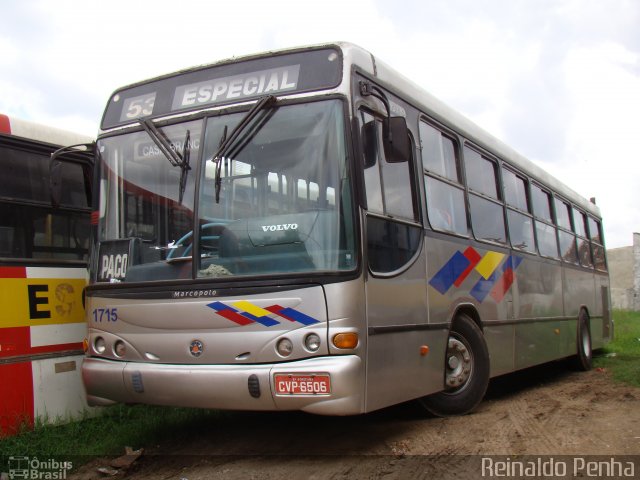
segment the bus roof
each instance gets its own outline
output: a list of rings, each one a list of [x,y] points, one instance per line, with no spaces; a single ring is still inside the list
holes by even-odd
[[[63,146],[86,143],[93,141],[91,137],[41,124],[12,117],[0,113],[0,135],[11,135],[54,145]]]
[[[359,67],[378,79],[401,97],[435,119],[511,165],[580,207],[595,216],[600,217],[600,211],[597,205],[589,201],[534,163],[494,136],[488,133],[466,117],[427,92],[421,87],[367,51],[353,44],[347,43],[339,43],[345,58],[345,73],[350,64]]]
[[[396,94],[420,110],[519,170],[596,217],[600,217],[600,211],[598,207],[500,140],[484,130],[469,119],[446,104],[366,50],[352,43],[345,42],[328,43],[269,51],[261,53],[225,59],[209,64],[200,65],[132,84],[117,90],[111,98],[117,98],[118,93],[128,89],[136,89],[148,84],[224,65],[266,58],[287,53],[303,53],[325,48],[338,48],[343,54],[343,78],[347,78],[354,66],[374,77]],[[350,89],[350,83],[344,82],[336,89],[347,95]]]

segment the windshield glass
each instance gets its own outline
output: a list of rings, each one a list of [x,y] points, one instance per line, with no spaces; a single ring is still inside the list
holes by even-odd
[[[355,263],[352,203],[346,168],[345,132],[342,105],[338,99],[320,102],[264,108],[240,133],[235,141],[225,149],[218,174],[219,197],[216,201],[216,163],[213,158],[227,132],[231,132],[247,113],[241,112],[158,128],[176,152],[183,156],[185,139],[189,138],[190,169],[185,176],[181,167],[172,164],[145,131],[102,139],[99,146],[103,161],[102,170],[97,281],[142,281],[178,279],[205,278],[323,272],[354,269]],[[194,222],[197,170],[199,158],[204,162],[198,201],[198,220]],[[184,182],[184,192],[180,200],[180,179]],[[199,232],[193,237],[195,223]]]

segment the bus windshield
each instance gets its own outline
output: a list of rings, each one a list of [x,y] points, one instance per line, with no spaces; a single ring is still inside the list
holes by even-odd
[[[125,282],[205,278],[323,272],[354,269],[355,262],[352,203],[347,174],[345,132],[342,104],[338,99],[264,108],[236,133],[236,139],[225,148],[222,158],[213,158],[228,136],[245,117],[246,112],[231,113],[155,128],[176,154],[167,159],[158,141],[144,131],[100,139],[98,146],[102,158],[99,242],[100,248],[97,281]],[[187,156],[191,159],[187,165],[175,163]]]

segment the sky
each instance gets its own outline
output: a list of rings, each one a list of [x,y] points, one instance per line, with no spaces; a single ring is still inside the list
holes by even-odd
[[[312,2],[301,0],[238,1],[168,0],[0,0],[0,113],[95,136],[109,95],[121,86],[188,67],[267,50],[336,41],[350,41],[365,48],[586,197],[595,197],[603,215],[607,248],[632,245],[632,232],[640,231],[640,49],[640,0],[327,0]]]

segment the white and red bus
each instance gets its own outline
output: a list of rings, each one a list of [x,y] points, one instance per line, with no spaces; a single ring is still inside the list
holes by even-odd
[[[51,154],[63,145],[91,142],[87,137],[0,114],[0,269],[0,392],[0,436],[10,435],[37,422],[51,422],[71,419],[85,411],[87,407],[80,377],[80,362],[83,351],[82,342],[86,332],[84,320],[83,291],[86,284],[90,221],[90,160],[81,151],[67,153],[61,165],[65,186],[57,209],[52,206],[49,179]]]

